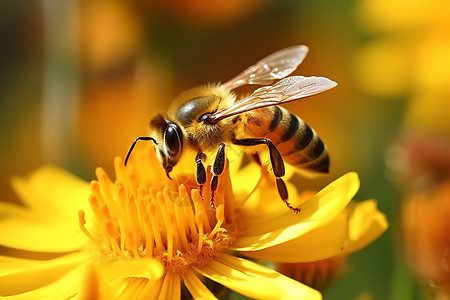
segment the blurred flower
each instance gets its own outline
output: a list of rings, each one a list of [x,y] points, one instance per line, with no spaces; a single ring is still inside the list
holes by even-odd
[[[269,299],[290,298],[320,299],[320,293],[271,269],[235,255],[230,250],[249,257],[281,262],[303,262],[324,259],[334,255],[352,252],[371,242],[386,229],[387,224],[383,214],[376,210],[374,200],[358,206],[366,209],[356,210],[345,208],[360,186],[356,173],[344,175],[316,194],[295,204],[302,210],[297,216],[283,206],[274,206],[272,214],[260,215],[252,203],[280,203],[273,180],[269,183],[268,172],[251,165],[236,174],[236,178],[243,178],[251,173],[256,174],[257,183],[249,189],[249,183],[242,180],[232,188],[228,165],[221,178],[215,200],[216,210],[209,209],[210,189],[205,187],[203,201],[199,194],[190,159],[177,166],[175,179],[171,181],[166,177],[150,145],[137,147],[128,166],[124,167],[120,157],[114,161],[116,181],[112,182],[101,167],[96,170],[97,180],[88,184],[55,167],[43,167],[26,179],[14,178],[13,187],[27,206],[21,207],[1,202],[0,244],[8,247],[15,256],[4,256],[0,263],[3,272],[0,276],[0,294],[4,296],[43,297],[69,298],[75,295],[95,295],[99,298],[143,298],[154,296],[171,299],[180,299],[181,279],[194,298],[215,298],[202,281],[207,278],[248,297]],[[16,256],[53,253],[51,259],[20,258]]]
[[[387,157],[387,164],[392,172],[393,177],[399,185],[403,200],[401,212],[401,217],[405,252],[408,263],[418,279],[432,287],[433,299],[447,299],[450,295],[450,269],[449,264],[450,242],[449,230],[450,224],[450,143],[445,137],[428,134],[409,132],[401,137],[396,145],[389,149]]]
[[[449,83],[450,73],[450,7],[448,1],[427,1],[423,0],[411,1],[398,0],[392,1],[360,0],[357,12],[361,21],[371,32],[377,34],[375,39],[362,48],[357,58],[357,79],[360,85],[365,91],[377,96],[390,97],[406,96],[411,100],[408,104],[405,121],[407,127],[450,133],[450,124],[445,112],[450,111],[450,103],[448,99],[450,95],[450,87]]]
[[[450,295],[450,237],[449,233],[450,225],[450,179],[428,191],[424,191],[410,195],[406,200],[403,206],[402,213],[402,223],[403,227],[406,253],[409,264],[419,279],[436,288],[435,292],[441,294],[440,288],[446,293],[448,298]]]
[[[444,136],[422,132],[408,131],[410,132],[404,132],[397,138],[397,142],[389,148],[386,153],[386,163],[393,181],[397,182],[404,193],[410,194],[416,192],[421,192],[450,177],[450,140]]]

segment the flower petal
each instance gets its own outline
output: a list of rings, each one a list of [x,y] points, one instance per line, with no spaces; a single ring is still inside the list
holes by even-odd
[[[0,256],[0,295],[8,295],[24,293],[44,286],[60,279],[65,276],[66,273],[89,260],[89,255],[85,252],[79,252],[67,255],[49,260],[33,260]]]
[[[104,264],[99,264],[99,271],[100,283],[103,284],[108,282],[114,280],[133,277],[138,278],[144,278],[154,280],[159,279],[163,274],[164,269],[162,265],[157,260],[148,258],[142,259],[134,259],[130,260],[113,262]]]
[[[175,300],[179,300],[181,297],[181,293],[180,278],[178,273],[172,272],[170,272],[170,271],[166,273],[160,294],[159,295],[159,299]]]
[[[255,220],[261,218],[273,218],[286,212],[286,205],[280,198],[273,175],[268,171],[263,168],[261,169],[251,166],[253,170],[257,169],[259,174],[249,175],[245,175],[240,178],[246,178],[246,181],[240,180],[247,190],[246,192],[242,192],[238,194],[238,190],[235,190],[237,194],[243,196],[237,198],[242,198],[241,202],[236,202],[238,207],[242,205],[239,209],[245,212],[246,218]],[[289,198],[295,201],[290,200],[291,204],[295,206],[299,204],[298,200],[297,188],[291,182],[286,182],[288,190]],[[233,183],[233,191],[237,185]],[[249,196],[249,194],[253,188],[254,190]]]
[[[342,212],[333,220],[324,226],[312,230],[292,240],[267,248],[255,251],[246,251],[241,254],[256,259],[266,260],[276,262],[294,263],[309,262],[325,259],[341,253],[343,246],[348,234],[348,228],[347,213]]]
[[[6,296],[1,299],[27,300],[31,300],[35,299],[38,300],[42,299],[51,300],[70,299],[79,294],[82,286],[85,272],[85,266],[83,265],[72,270],[64,276],[57,280],[45,286],[20,294],[16,295]]]
[[[239,293],[251,298],[258,299],[321,299],[321,294],[317,291],[303,284],[281,274],[271,269],[244,259],[225,254],[224,253],[201,268],[195,268],[196,271],[209,278]]]
[[[81,249],[86,244],[87,238],[79,229],[78,225],[67,226],[42,222],[30,216],[24,216],[11,216],[6,218],[0,219],[0,244],[7,247],[29,251],[55,253],[69,252]],[[47,217],[53,217],[53,214]],[[3,209],[0,206],[0,211]],[[76,217],[75,211],[74,218]]]
[[[14,190],[23,202],[35,212],[35,216],[39,217],[43,220],[48,220],[56,217],[60,220],[64,220],[65,218],[74,219],[76,226],[78,221],[77,216],[77,212],[81,209],[85,210],[89,208],[87,200],[90,192],[89,184],[68,172],[60,168],[50,165],[46,165],[33,172],[28,178],[14,177],[11,180],[11,184]]]
[[[110,292],[105,295],[111,295],[111,297],[105,299],[125,300],[141,298],[137,297],[145,290],[149,280],[142,278],[123,278],[125,279],[115,280],[123,284],[118,288],[114,288],[114,293]]]
[[[242,254],[252,258],[267,260],[277,262],[297,263],[321,260],[337,255],[349,254],[358,250],[369,244],[385,231],[388,225],[384,214],[377,210],[375,199],[352,204],[348,210],[344,210],[334,219],[329,223],[323,226],[310,231],[297,238],[275,246],[256,251],[249,251]]]
[[[159,299],[163,284],[167,275],[166,276],[162,276],[161,278],[153,280],[147,280],[146,284],[142,291],[140,292],[139,296],[137,295],[136,294],[134,298],[141,299]],[[115,291],[120,290],[120,288],[115,285],[111,286],[110,290],[114,290]],[[115,296],[114,299],[116,298]]]
[[[9,247],[38,252],[67,252],[80,249],[86,243],[86,238],[78,228],[78,211],[88,209],[89,185],[85,182],[65,171],[56,167],[48,165],[42,167],[33,173],[27,178],[13,177],[12,182],[12,187],[28,207],[0,203],[0,244]]]
[[[110,295],[105,299],[159,299],[162,290],[163,282],[167,286],[167,273],[164,277],[163,266],[157,260],[149,258],[134,259],[123,261],[110,262],[105,264],[99,263],[93,266],[96,270],[99,282],[100,290],[102,295]],[[173,287],[177,283],[171,283]]]
[[[194,299],[218,299],[212,293],[200,280],[194,273],[191,269],[188,269],[184,274],[183,272],[183,277],[185,285],[191,294]]]
[[[359,180],[356,173],[348,173],[333,182],[309,199],[298,206],[302,211],[297,215],[290,211],[273,218],[254,220],[248,220],[247,229],[243,231],[236,241],[231,245],[230,249],[241,251],[247,251],[260,250],[280,244],[296,238],[314,229],[322,226],[328,223],[338,215],[346,206],[357,191],[359,187]]]
[[[348,254],[357,251],[366,246],[381,235],[388,228],[389,224],[384,214],[377,209],[377,204],[375,200],[366,200],[350,207],[349,226],[349,232],[348,237],[344,245],[342,254]]]

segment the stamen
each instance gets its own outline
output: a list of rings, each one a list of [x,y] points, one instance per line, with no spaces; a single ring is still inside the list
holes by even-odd
[[[168,210],[169,222],[169,226],[171,226],[172,231],[172,235],[175,248],[179,249],[181,242],[180,237],[178,233],[176,220],[175,217],[175,210],[174,205],[175,199],[170,195],[174,195],[173,194],[169,194],[166,186],[163,190],[163,194],[167,210]],[[172,216],[173,218],[173,223],[172,220]]]
[[[199,253],[201,252],[204,240],[204,226],[203,219],[200,214],[196,214],[195,217],[196,224],[199,230],[198,239],[198,240],[197,254],[201,254]]]
[[[120,220],[118,220],[119,227],[120,241],[120,249],[124,252],[126,251],[127,241],[127,230],[125,226],[124,222],[121,218]]]
[[[222,204],[216,208],[216,216],[217,222],[215,226],[208,236],[209,239],[211,239],[220,229],[225,219],[224,216],[224,205]]]
[[[182,195],[181,189],[183,188],[186,190],[185,186],[182,183],[179,187],[179,194],[178,198],[179,202],[179,205],[175,206],[174,209],[176,219],[177,231],[179,235],[181,242],[181,246],[183,250],[188,249],[189,245],[187,239],[186,232],[188,228],[185,221],[186,221],[186,217],[184,214],[183,206],[185,205],[185,200],[186,200]]]
[[[82,210],[81,209],[78,213],[79,221],[79,226],[81,230],[96,246],[100,248],[100,246],[97,239],[95,239],[92,235],[85,227],[86,222],[85,219],[85,212]]]
[[[156,203],[158,207],[158,214],[157,218],[159,222],[158,226],[160,227],[161,235],[163,239],[166,238],[164,242],[167,242],[168,230],[168,226],[169,222],[168,215],[169,215],[167,210],[165,200],[161,191],[158,191],[156,195],[157,201]]]
[[[168,271],[183,272],[191,265],[201,266],[207,263],[211,258],[219,254],[229,241],[226,230],[222,227],[226,222],[226,208],[233,207],[227,203],[234,200],[230,188],[231,184],[227,164],[221,181],[216,191],[216,210],[210,210],[209,201],[203,201],[197,189],[187,187],[195,183],[191,177],[183,176],[177,178],[169,184],[159,163],[156,158],[152,148],[146,147],[146,152],[136,150],[134,158],[126,168],[122,159],[118,157],[113,161],[117,179],[113,182],[102,168],[95,169],[98,180],[90,183],[91,193],[89,200],[94,222],[92,231],[87,230],[84,210],[79,212],[79,228],[98,249],[105,261],[135,259],[141,257],[153,257],[161,261]],[[209,199],[211,193],[209,186],[205,185],[204,197]],[[212,175],[208,173],[208,180]]]
[[[118,215],[117,210],[117,206],[115,202],[109,203],[106,202],[104,196],[103,196],[100,184],[98,181],[93,180],[93,181],[90,182],[91,195],[95,196],[97,199],[99,203],[107,205],[112,216],[116,216]]]
[[[111,220],[111,216],[108,206],[105,204],[101,206],[101,212],[103,219],[107,220]]]
[[[116,180],[119,182],[125,182],[125,178],[124,174],[125,172],[124,168],[125,169],[123,161],[121,157],[115,157],[114,162],[114,168],[116,176]]]
[[[169,219],[169,223],[167,225],[168,230],[167,239],[167,249],[168,257],[169,261],[171,261],[173,257],[174,241],[174,230],[173,225],[175,221],[175,219],[174,215],[170,215]]]
[[[97,167],[95,171],[98,181],[101,190],[105,201],[108,206],[111,206],[114,201],[112,193],[113,189],[113,184],[106,172],[101,167]]]
[[[184,202],[189,204],[184,206],[184,211],[186,218],[185,220],[187,221],[190,231],[191,236],[191,241],[195,241],[197,238],[198,231],[195,222],[195,217],[193,209],[193,204],[188,195],[186,187],[183,184],[179,189],[180,195],[185,199]]]
[[[144,226],[146,241],[146,245],[145,243],[146,251],[145,256],[148,257],[152,257],[154,253],[154,242],[155,244],[150,217],[147,215],[145,215],[144,220],[145,228]]]
[[[135,258],[140,257],[139,252],[138,254],[137,244],[137,240],[133,232],[129,232],[128,237],[130,248],[132,253]]]
[[[130,231],[134,233],[136,238],[140,239],[143,234],[142,233],[141,228],[138,224],[138,216],[135,198],[134,198],[133,194],[128,194],[128,197],[127,214],[129,217],[129,225]]]
[[[105,224],[105,228],[108,234],[109,238],[109,242],[112,249],[114,253],[124,259],[126,258],[119,246],[117,240],[117,239],[119,236],[119,234],[114,226],[112,222],[106,222]]]
[[[150,217],[150,221],[151,225],[154,235],[155,240],[155,244],[157,252],[161,253],[164,251],[164,247],[160,233],[160,231],[156,223],[157,222],[156,215],[156,211],[154,203],[150,203],[148,209]]]
[[[196,215],[200,215],[203,219],[203,225],[205,226],[205,230],[209,232],[212,229],[210,223],[209,224],[208,214],[205,206],[204,201],[202,201],[201,197],[198,191],[198,190],[195,189],[191,191],[191,196],[194,202],[195,208],[195,213]]]

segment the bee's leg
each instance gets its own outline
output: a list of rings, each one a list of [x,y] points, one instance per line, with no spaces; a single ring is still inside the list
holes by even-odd
[[[206,181],[206,173],[205,168],[202,162],[206,159],[206,155],[203,152],[199,151],[196,156],[196,166],[197,164],[196,171],[196,179],[197,183],[199,186],[199,193],[203,200],[203,197],[202,193],[203,191],[203,186]]]
[[[224,169],[225,165],[225,144],[221,143],[217,152],[215,160],[212,168],[213,174],[211,181],[211,208],[213,209],[215,208],[214,201],[214,196],[218,185],[219,177],[222,173]]]
[[[274,174],[276,177],[276,183],[279,194],[282,199],[288,207],[296,213],[300,212],[300,208],[294,208],[288,201],[288,193],[287,188],[284,182],[281,177],[285,175],[285,171],[284,164],[282,157],[278,150],[275,146],[269,139],[263,138],[249,138],[245,139],[234,139],[233,142],[234,144],[244,146],[254,146],[263,144],[267,145],[269,151],[271,163],[273,170]]]

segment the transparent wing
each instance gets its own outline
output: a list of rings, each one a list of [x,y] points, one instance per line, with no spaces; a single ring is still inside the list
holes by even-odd
[[[280,79],[285,77],[292,73],[303,60],[308,52],[308,47],[303,45],[286,48],[278,51],[264,58],[235,77],[223,84],[226,88],[231,89],[247,84],[257,84],[266,85],[271,83],[276,79]]]
[[[211,115],[210,120],[214,122],[251,110],[268,106],[277,105],[295,100],[320,93],[336,86],[337,83],[324,77],[316,77],[292,76],[283,79],[271,86],[262,87],[256,90],[249,96],[241,100],[236,102],[231,105],[216,112]]]

